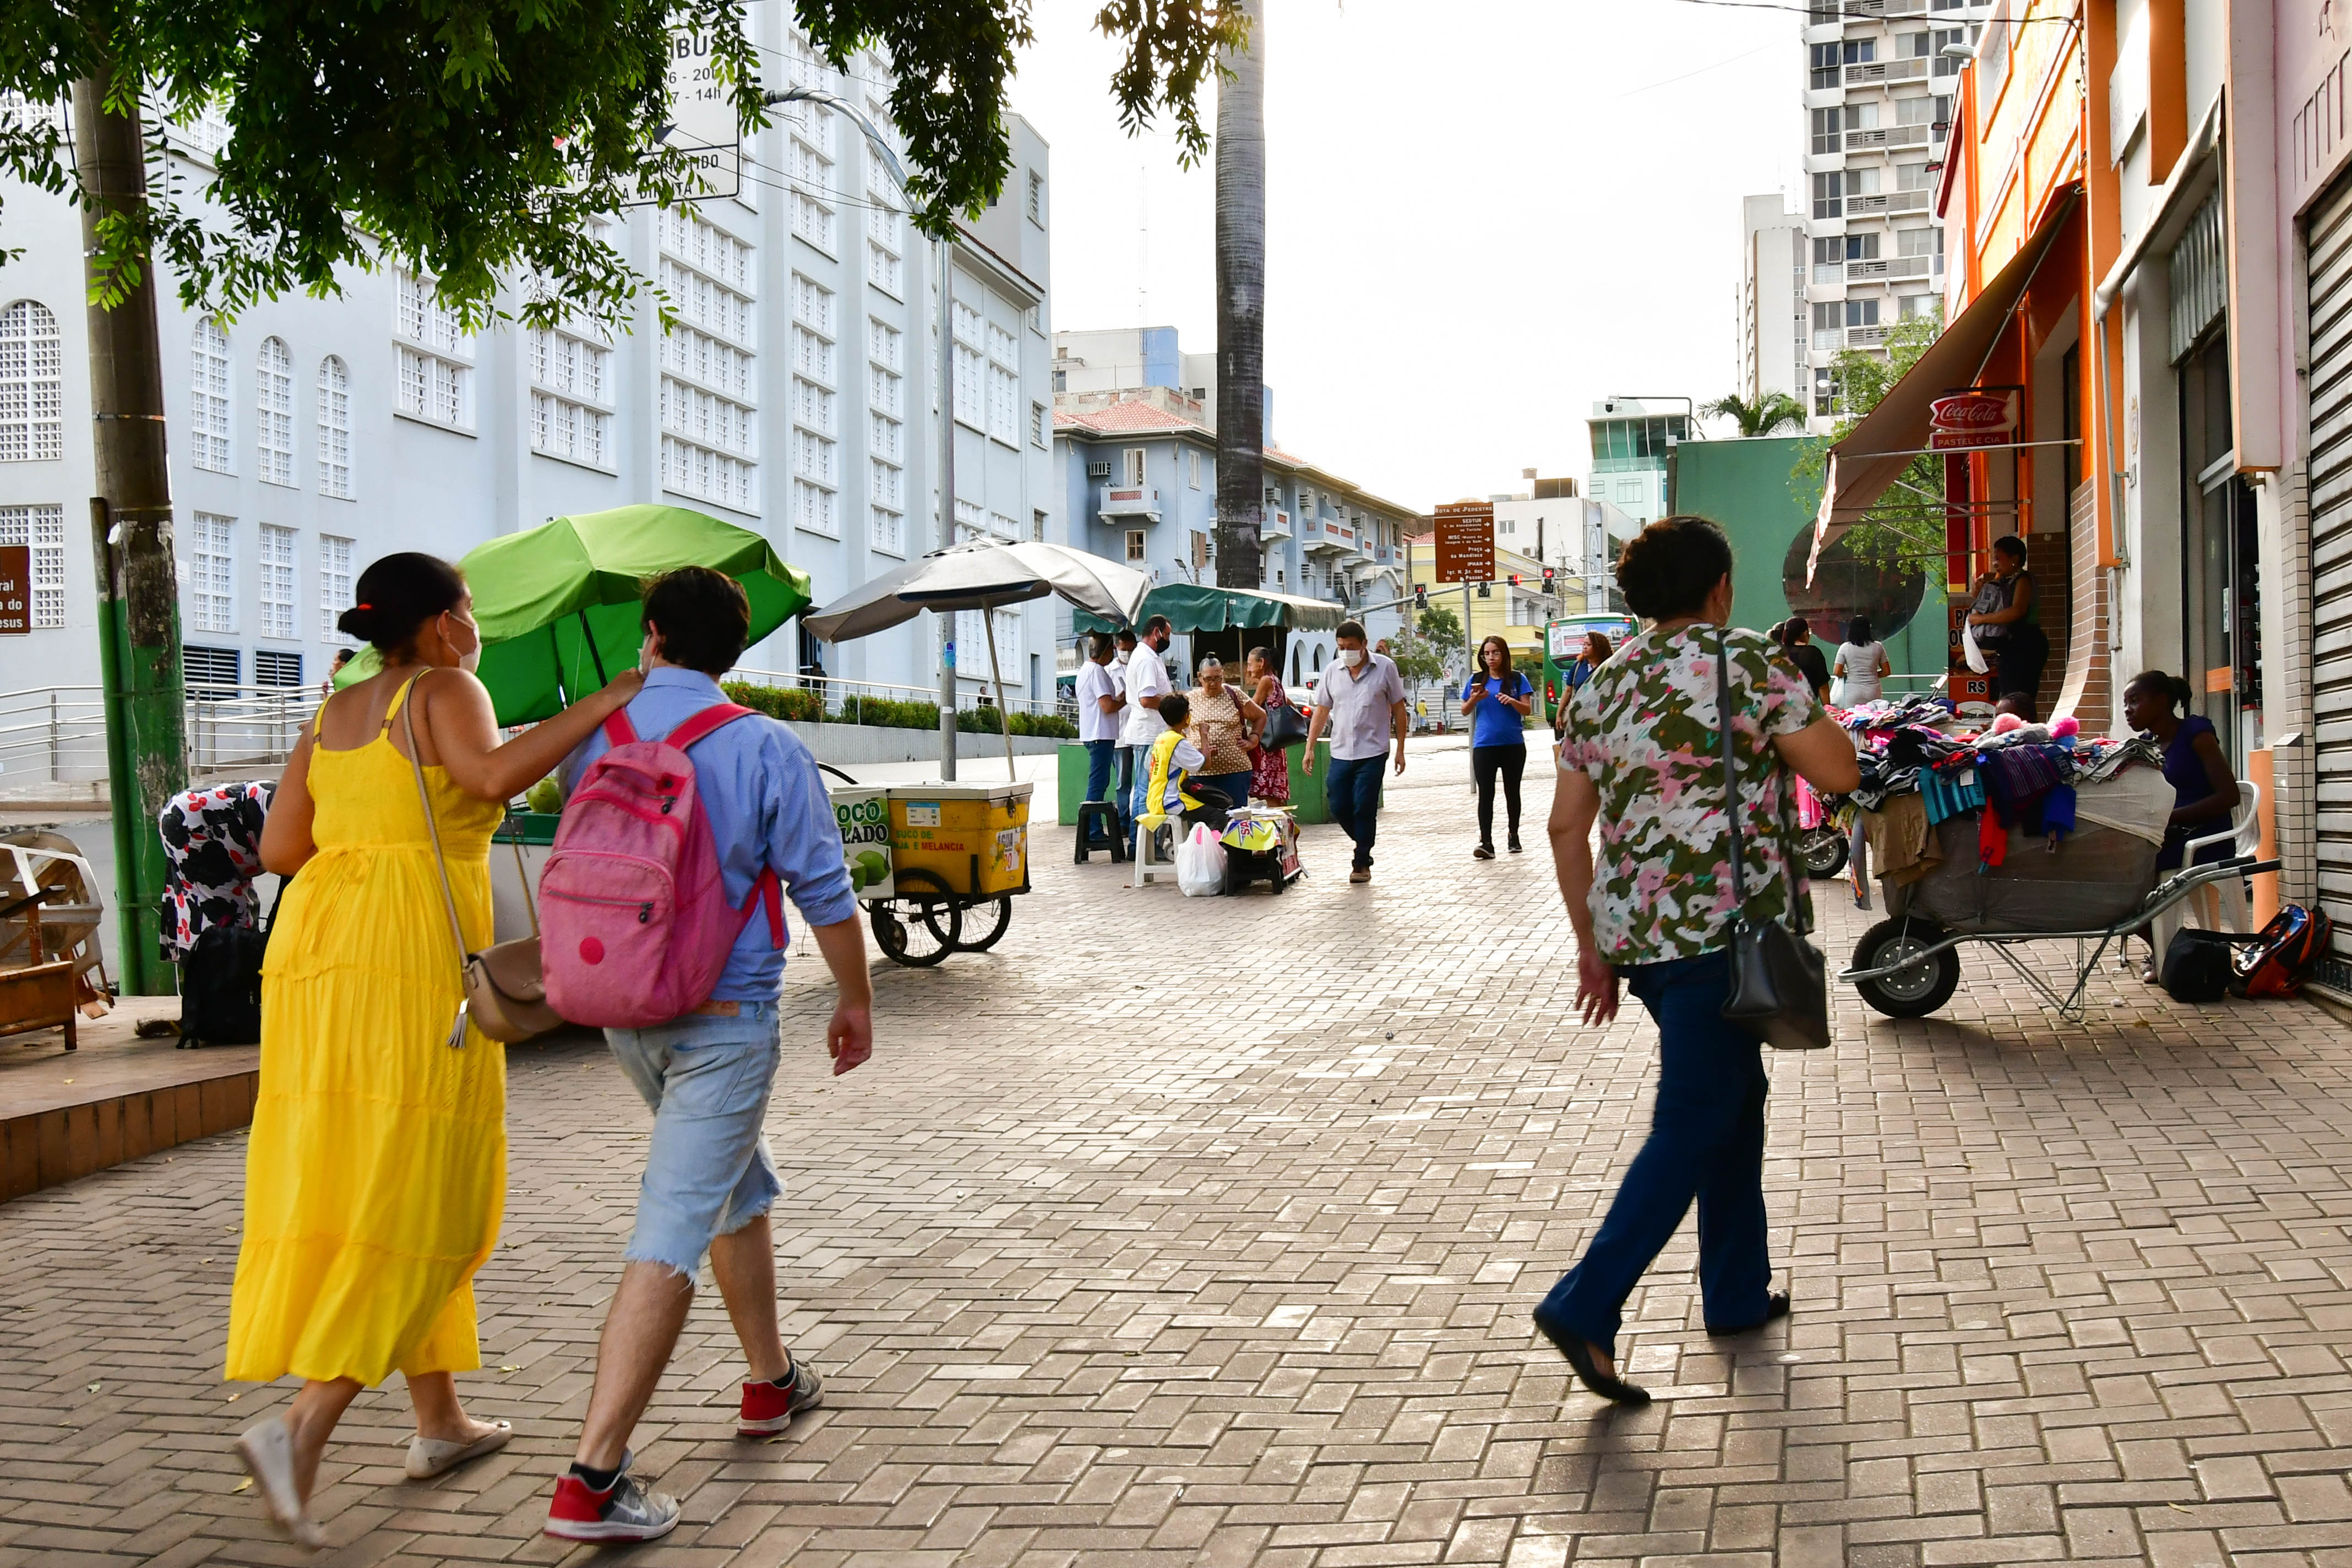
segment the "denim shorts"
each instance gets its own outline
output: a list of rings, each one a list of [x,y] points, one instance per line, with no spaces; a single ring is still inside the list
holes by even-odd
[[[738,1017],[690,1015],[655,1027],[604,1031],[616,1061],[656,1114],[635,1226],[624,1258],[661,1263],[688,1277],[696,1273],[713,1237],[734,1233],[765,1214],[782,1189],[761,1129],[781,1054],[777,1004],[743,1002]]]

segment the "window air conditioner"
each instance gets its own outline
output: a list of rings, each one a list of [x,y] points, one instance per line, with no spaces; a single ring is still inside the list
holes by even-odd
[[[1108,461],[1089,462],[1087,468],[1087,475],[1089,479],[1109,479],[1113,467]]]

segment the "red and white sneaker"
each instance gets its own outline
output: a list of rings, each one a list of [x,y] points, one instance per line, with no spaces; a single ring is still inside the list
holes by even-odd
[[[770,1436],[785,1430],[795,1413],[820,1405],[823,1400],[822,1383],[814,1368],[793,1357],[787,1378],[774,1382],[747,1382],[742,1384],[739,1435],[746,1436]]]
[[[547,1535],[577,1542],[632,1542],[656,1539],[669,1533],[680,1520],[680,1503],[667,1495],[647,1489],[627,1472],[634,1457],[625,1453],[620,1472],[610,1488],[597,1492],[576,1472],[567,1471],[559,1480],[544,1531]]]

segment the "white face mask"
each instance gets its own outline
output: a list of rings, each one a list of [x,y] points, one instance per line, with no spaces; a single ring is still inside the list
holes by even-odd
[[[1360,668],[1364,662],[1366,656],[1363,649],[1343,649],[1340,656],[1344,663],[1351,668]]]
[[[482,643],[478,626],[469,620],[459,619],[453,612],[445,612],[456,624],[465,626],[472,636],[472,647],[459,652],[458,668],[470,673],[478,669],[480,660]],[[456,643],[444,633],[445,640],[453,651],[457,651]]]

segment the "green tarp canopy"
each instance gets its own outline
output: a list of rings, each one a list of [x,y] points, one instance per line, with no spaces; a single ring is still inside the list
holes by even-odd
[[[1328,602],[1261,591],[1182,584],[1160,586],[1146,595],[1138,613],[1139,625],[1155,615],[1166,616],[1174,631],[1186,633],[1278,626],[1291,631],[1332,630],[1341,622],[1343,607]],[[1072,616],[1075,633],[1118,631],[1115,624],[1082,611]]]
[[[509,726],[548,719],[575,700],[601,689],[612,674],[635,667],[642,640],[640,600],[646,580],[689,563],[716,569],[736,578],[745,589],[751,607],[750,641],[756,643],[810,604],[808,574],[781,560],[762,535],[683,507],[640,504],[565,518],[489,541],[470,551],[459,563],[474,595],[474,614],[484,641],[478,674],[492,696],[499,723]],[[375,673],[375,652],[369,648],[337,676],[339,687]]]

